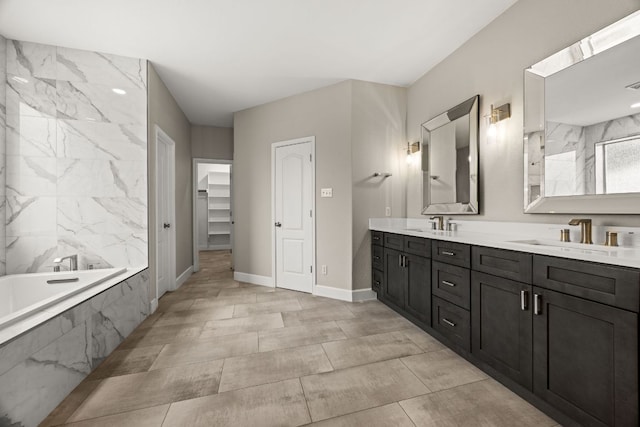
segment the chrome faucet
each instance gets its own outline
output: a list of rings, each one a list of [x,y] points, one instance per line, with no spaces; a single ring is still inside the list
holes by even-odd
[[[580,219],[571,219],[568,224],[574,226],[581,225],[581,238],[580,243],[589,244],[593,244],[592,237],[592,219],[587,219],[582,218]]]
[[[60,266],[60,265],[64,260],[69,259],[70,263],[70,266],[69,271],[74,271],[78,270],[78,254],[73,254],[75,255],[71,255],[63,257],[55,258],[53,262],[57,265],[54,266],[54,272],[59,272],[61,267]]]
[[[430,217],[430,220],[437,220],[437,229],[440,230],[444,230],[444,220],[443,216],[439,215],[435,216]]]

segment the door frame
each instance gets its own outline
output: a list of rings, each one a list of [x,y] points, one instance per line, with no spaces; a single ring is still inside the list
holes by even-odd
[[[169,263],[169,285],[168,290],[175,290],[177,281],[176,276],[176,227],[175,220],[176,216],[175,209],[175,143],[171,137],[156,124],[155,127],[155,157],[155,210],[154,214],[155,252],[155,263],[156,301],[159,301],[159,286],[158,275],[160,262],[159,261],[159,252],[157,247],[159,239],[159,230],[158,226],[159,222],[160,200],[157,183],[160,170],[158,166],[158,148],[159,144],[166,144],[169,159],[168,164],[168,170],[166,171],[169,193],[169,223],[172,225],[169,232],[168,242],[169,246],[169,258],[173,261]]]
[[[276,174],[276,149],[280,147],[305,143],[310,143],[312,157],[311,166],[311,176],[312,198],[311,196],[312,222],[311,244],[312,252],[312,294],[316,293],[317,280],[316,255],[316,187],[315,182],[316,168],[315,135],[306,137],[276,142],[271,144],[271,221],[270,225],[271,229],[271,247],[273,288],[277,287],[276,242],[275,222],[276,200],[275,186]]]
[[[230,185],[230,200],[231,208],[230,212],[231,220],[231,229],[230,240],[231,248],[232,270],[234,265],[233,260],[234,237],[233,228],[233,160],[212,159],[202,158],[192,158],[192,189],[193,195],[192,199],[193,225],[192,235],[193,243],[193,258],[192,263],[194,272],[199,271],[199,248],[198,239],[197,208],[198,186],[198,178],[197,176],[199,164],[227,164],[231,166]]]

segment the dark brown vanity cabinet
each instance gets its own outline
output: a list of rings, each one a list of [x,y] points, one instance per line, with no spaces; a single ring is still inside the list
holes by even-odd
[[[382,281],[382,291],[379,295],[380,299],[404,311],[419,321],[425,324],[430,324],[431,291],[430,286],[431,274],[430,243],[428,239],[384,233],[384,277]]]
[[[638,313],[640,309],[640,270],[596,263],[436,240],[412,238],[385,233],[383,238],[384,246],[383,285],[378,298],[413,320],[420,320],[422,327],[482,368],[498,373],[497,378],[538,405],[548,404],[545,410],[570,424],[569,420],[584,426],[639,426]],[[431,258],[408,253],[404,238],[411,239],[412,250],[425,252],[427,242],[431,245]]]
[[[372,290],[378,293],[381,292],[384,276],[384,258],[383,237],[383,233],[378,231],[371,231],[371,239],[372,243],[371,250],[372,262],[371,260],[372,268]]]
[[[640,289],[640,273],[636,270],[535,255],[534,260],[533,314],[533,351],[534,393],[581,424],[591,426],[639,426],[638,365],[638,310],[626,310],[612,305],[627,307],[637,307]],[[563,289],[565,293],[546,288]],[[599,300],[595,301],[584,298],[586,296]],[[613,305],[605,304],[598,301],[608,301]],[[627,298],[616,298],[623,294]]]

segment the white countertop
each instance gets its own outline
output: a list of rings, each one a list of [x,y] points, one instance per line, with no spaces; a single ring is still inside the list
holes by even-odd
[[[571,229],[571,242],[579,241],[579,228],[561,224],[517,223],[509,222],[471,221],[453,220],[457,231],[432,231],[427,219],[387,218],[371,218],[369,222],[369,229],[385,232],[476,245],[559,257],[629,267],[640,268],[640,228],[607,226],[593,227],[593,243],[603,243],[605,231],[617,231],[620,247],[610,247],[597,244],[564,243],[559,241],[560,229],[565,228]]]

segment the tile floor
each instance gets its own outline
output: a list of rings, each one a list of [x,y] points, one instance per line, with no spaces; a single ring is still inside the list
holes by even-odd
[[[161,297],[158,310],[141,324],[121,345],[52,412],[42,426],[296,426],[310,424],[321,426],[556,426],[555,422],[379,302],[347,303],[284,290],[250,285],[233,281],[227,251],[201,252],[201,270],[178,290]]]

